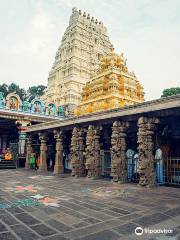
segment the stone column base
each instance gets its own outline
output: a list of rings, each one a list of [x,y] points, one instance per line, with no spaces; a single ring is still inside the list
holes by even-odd
[[[118,182],[119,181],[118,177],[114,176],[113,175],[112,182]]]
[[[25,163],[25,169],[28,170],[30,169],[30,165],[27,163]]]
[[[54,165],[54,172],[52,173],[56,174],[60,174],[64,173],[64,166],[62,165]]]
[[[47,166],[40,166],[37,171],[41,172],[42,171],[46,171],[47,173]]]

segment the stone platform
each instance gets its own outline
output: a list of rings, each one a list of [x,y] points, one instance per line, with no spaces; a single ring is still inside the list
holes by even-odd
[[[38,239],[57,240],[75,239],[88,240],[112,240],[157,239],[180,239],[180,189],[176,188],[168,187],[143,188],[133,184],[123,184],[113,183],[108,180],[93,180],[85,178],[73,178],[68,175],[56,176],[50,173],[43,174],[35,171],[15,170],[3,170],[0,176],[0,239],[15,240],[15,239],[34,240]],[[140,236],[135,235],[134,231],[136,227],[155,229],[169,229],[174,231],[168,234],[151,234],[144,233]]]

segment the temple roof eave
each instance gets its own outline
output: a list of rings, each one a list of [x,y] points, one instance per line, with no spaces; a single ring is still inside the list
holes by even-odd
[[[109,95],[102,95],[97,98],[95,98],[88,100],[84,101],[77,106],[79,107],[83,107],[81,106],[86,105],[92,103],[97,102],[101,100],[103,101],[104,100],[111,99],[126,100],[134,102],[141,103],[142,101],[136,98],[129,97],[126,95],[127,96],[120,94],[113,94]]]
[[[61,128],[73,125],[78,124],[88,123],[94,121],[101,121],[110,119],[113,121],[117,118],[121,117],[132,116],[137,116],[138,119],[139,114],[151,112],[151,113],[155,112],[161,114],[163,110],[167,115],[167,110],[170,109],[174,109],[174,112],[175,110],[180,108],[180,95],[176,95],[170,97],[162,98],[145,102],[134,105],[127,106],[117,109],[105,111],[106,112],[101,112],[85,115],[78,117],[74,117],[64,120],[58,120],[40,124],[29,127],[28,128],[25,132],[28,133],[32,132],[43,131],[57,128]]]
[[[2,118],[11,119],[15,119],[19,120],[17,119],[29,120],[33,122],[39,122],[39,123],[51,121],[58,119],[58,117],[54,116],[48,116],[41,114],[43,115],[33,113],[13,111],[4,109],[0,109],[0,117]]]

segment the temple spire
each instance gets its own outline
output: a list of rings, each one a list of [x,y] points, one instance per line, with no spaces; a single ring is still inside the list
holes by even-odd
[[[89,81],[91,76],[95,72],[98,67],[100,55],[106,54],[111,52],[112,45],[107,35],[107,31],[104,25],[98,20],[94,17],[87,13],[74,7],[73,7],[71,16],[70,17],[69,25],[66,30],[62,38],[62,40],[55,57],[55,61],[49,74],[48,83],[47,89],[43,98],[50,102],[54,101],[57,105],[62,106],[66,105],[71,106],[76,105],[80,102],[81,98],[82,89],[86,82]]]

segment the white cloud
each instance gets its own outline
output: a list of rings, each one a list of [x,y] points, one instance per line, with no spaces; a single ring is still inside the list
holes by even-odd
[[[74,4],[78,3],[77,2],[76,0],[75,1],[69,0],[55,0],[56,5],[61,6],[65,6],[71,8],[75,6]]]
[[[3,66],[1,73],[1,78],[0,83],[6,81],[6,83],[16,82],[23,87],[28,87],[32,85],[41,84],[47,84],[48,73],[52,64],[54,58],[55,52],[58,46],[57,39],[58,33],[56,28],[49,13],[46,11],[41,3],[37,3],[31,18],[29,22],[26,23],[23,29],[23,33],[17,26],[17,35],[13,37],[13,44],[8,45],[8,47],[0,49],[3,54],[4,58],[0,60],[1,66]]]
[[[25,31],[24,37],[19,44],[15,44],[12,48],[12,53],[16,54],[20,54],[24,53],[28,55],[32,55],[35,57],[41,58],[47,46],[47,49],[51,49],[51,45],[52,41],[54,42],[53,38],[55,30],[55,27],[51,21],[51,19],[47,12],[45,12],[43,8],[40,6],[36,9],[35,13],[27,27]]]

